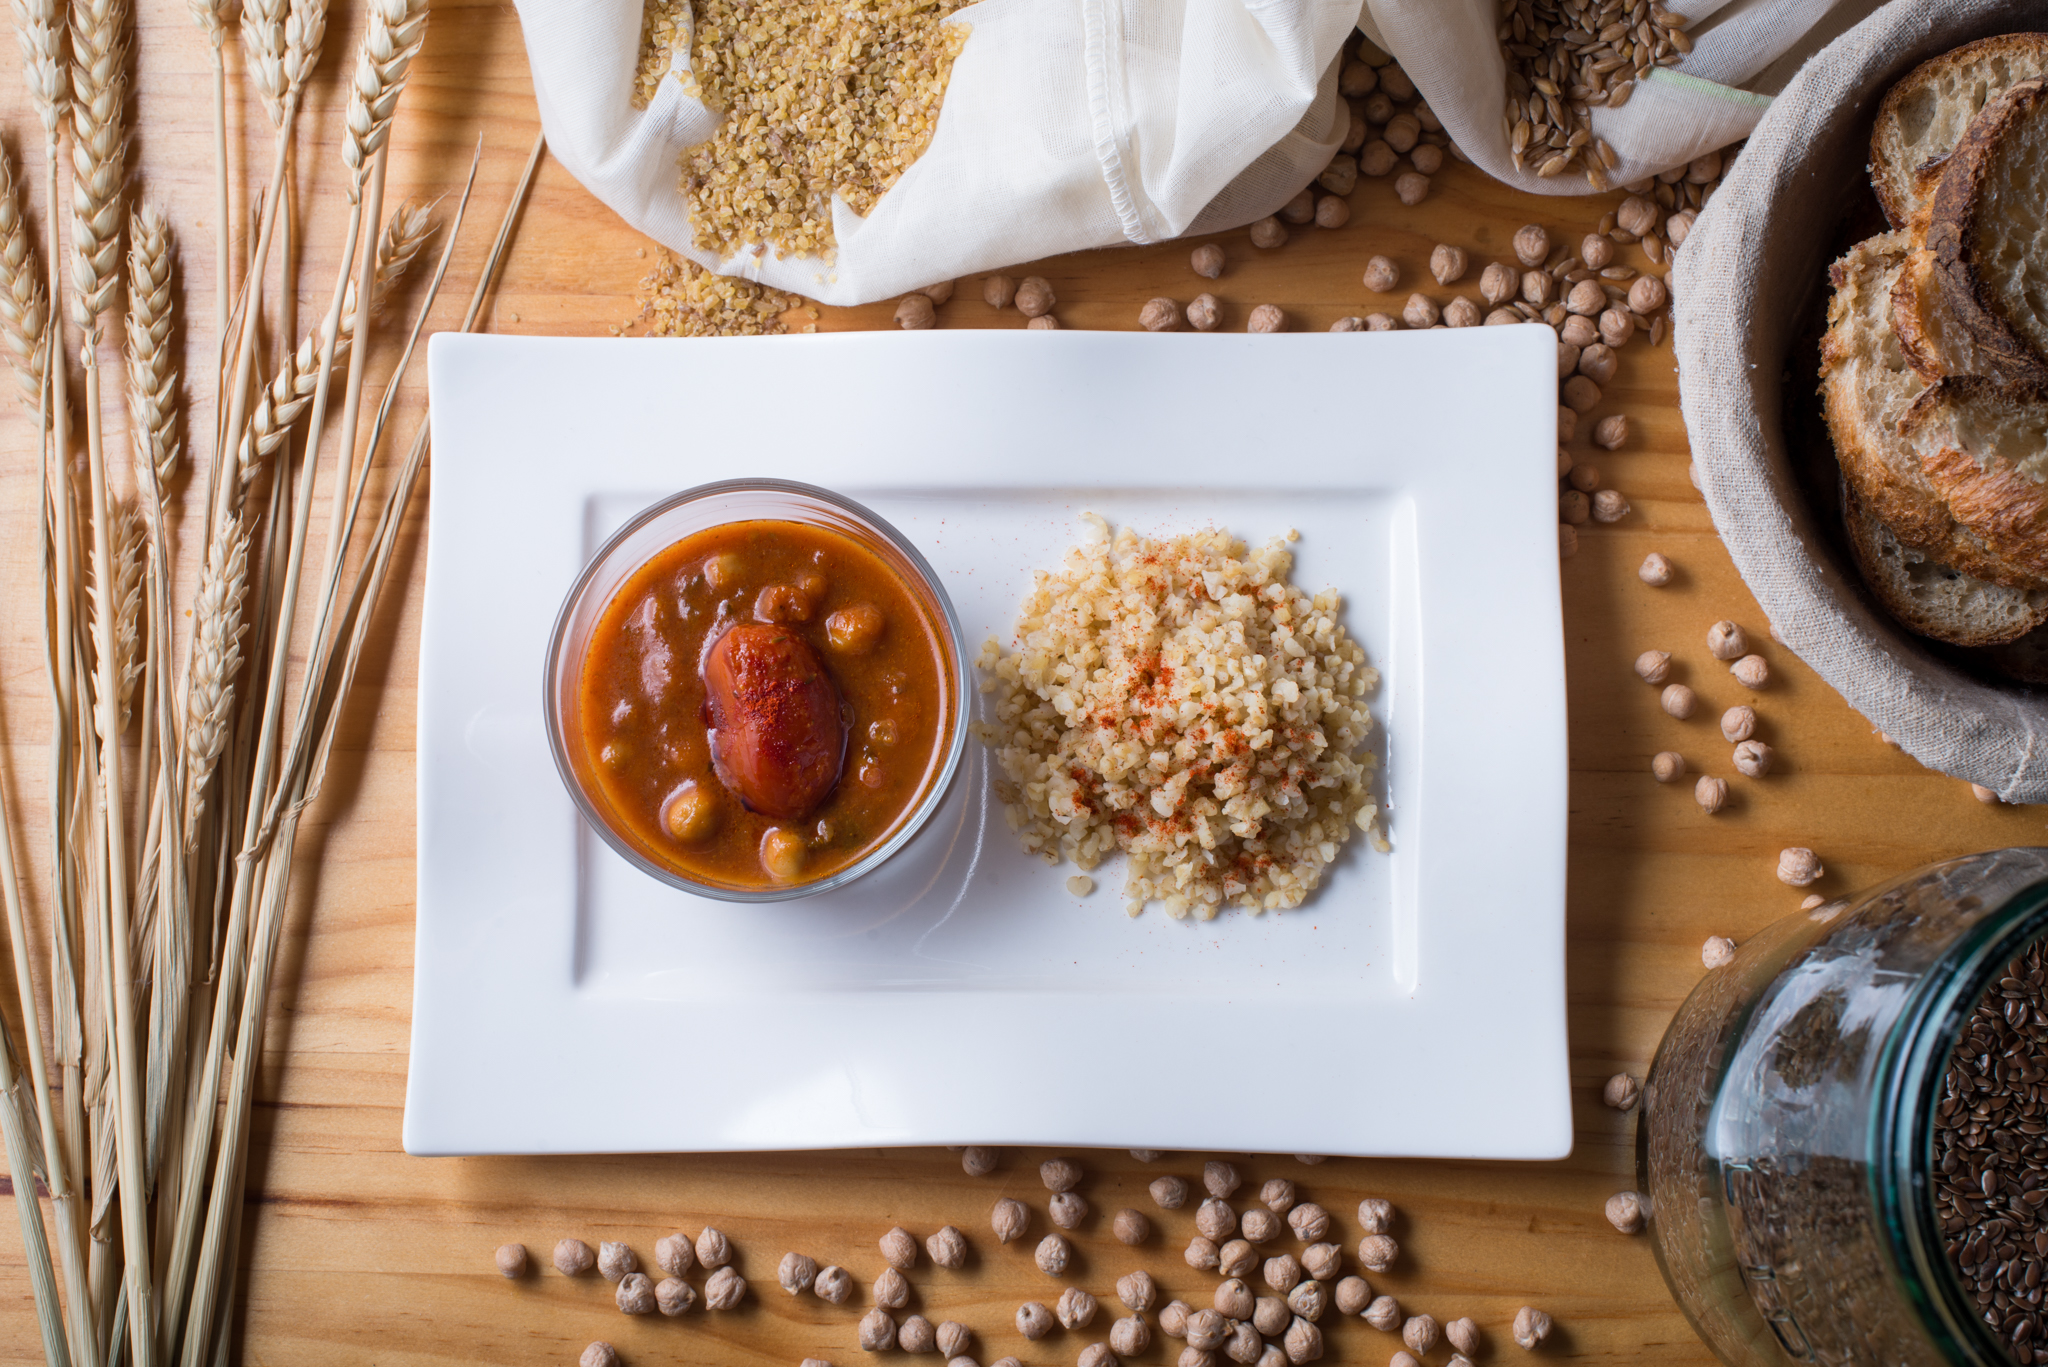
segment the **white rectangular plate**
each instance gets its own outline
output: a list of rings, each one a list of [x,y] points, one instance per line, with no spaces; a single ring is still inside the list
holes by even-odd
[[[1537,1159],[1570,1151],[1563,929],[1567,767],[1554,479],[1555,341],[1547,328],[1510,327],[1404,334],[1211,336],[1009,331],[648,342],[437,335],[432,344],[433,480],[420,700],[417,966],[404,1144],[414,1154],[692,1150],[991,1143]],[[1030,577],[1085,534],[1085,510],[1157,535],[1215,523],[1255,543],[1297,529],[1295,583],[1343,593],[1347,625],[1384,676],[1376,698],[1392,854],[1354,839],[1312,900],[1295,912],[1174,922],[1159,907],[1127,919],[1114,863],[1082,899],[1010,834],[977,741],[944,809],[887,867],[831,895],[759,907],[696,899],[640,875],[581,825],[552,763],[542,715],[542,669],[555,614],[586,559],[639,508],[698,482],[758,475],[816,482],[866,503],[918,545],[943,577],[973,649],[991,635],[1006,642]],[[1306,1084],[1270,1105],[1247,1080],[1278,1070]]]

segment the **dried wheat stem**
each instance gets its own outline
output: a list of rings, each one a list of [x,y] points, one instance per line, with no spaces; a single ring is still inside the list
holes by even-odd
[[[20,191],[10,159],[0,149],[0,337],[23,400],[33,413],[42,411],[48,355],[48,301],[23,212]]]
[[[72,62],[73,200],[73,318],[91,346],[97,339],[97,319],[110,308],[119,285],[121,195],[127,140],[125,112],[129,17],[126,0],[73,0],[71,31]]]
[[[411,62],[423,43],[428,16],[428,0],[369,0],[369,24],[359,56],[346,119],[342,156],[352,172],[351,197],[359,197],[368,177],[371,157],[386,145],[391,121],[405,86]]]
[[[183,449],[177,433],[178,367],[171,343],[174,303],[171,288],[172,258],[169,225],[158,211],[144,206],[131,216],[126,331],[131,431],[138,471],[137,488],[145,486],[140,467],[147,462],[160,489],[172,479]]]

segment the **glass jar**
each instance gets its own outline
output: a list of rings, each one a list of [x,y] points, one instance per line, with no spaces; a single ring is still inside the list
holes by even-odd
[[[1774,1367],[1787,1362],[1913,1367],[1940,1364],[2004,1367],[2037,1351],[2002,1346],[1947,1256],[1931,1190],[1934,1115],[1953,1044],[1993,977],[2048,926],[2048,849],[2007,849],[1933,864],[1867,893],[1790,916],[1753,937],[1691,993],[1667,1031],[1645,1085],[1637,1134],[1638,1176],[1660,1269],[1696,1331],[1732,1367]]]

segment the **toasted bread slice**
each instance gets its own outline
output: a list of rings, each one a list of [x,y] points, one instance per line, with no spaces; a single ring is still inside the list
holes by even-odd
[[[2018,84],[1987,106],[1970,126],[1944,172],[1922,238],[1944,313],[1975,354],[1967,373],[2048,388],[2048,214],[2048,81],[2036,79]]]
[[[1968,575],[1903,544],[1862,504],[1846,480],[1843,487],[1844,515],[1852,551],[1864,579],[1884,608],[1905,627],[1919,634],[1961,646],[1991,646],[2013,641],[2048,622],[2048,591],[2008,589]]]
[[[1892,226],[1904,229],[1934,197],[1946,160],[1963,139],[1966,130],[1979,111],[2017,83],[2048,74],[2048,34],[2022,33],[1988,37],[1932,58],[1895,83],[1882,101],[1872,136],[1870,166],[1872,185]]]
[[[1906,234],[1914,244],[1904,265],[1895,276],[1891,294],[1891,325],[1906,362],[1926,385],[1948,376],[1979,373],[1984,362],[1970,334],[1951,316],[1945,304],[1932,253],[1922,245],[1932,209],[1921,212],[1917,225]]]
[[[1915,400],[1900,423],[1900,431],[1919,453],[1930,483],[1961,526],[1977,535],[1996,558],[2037,581],[2048,577],[2048,391],[1996,381],[1982,376],[1950,376],[1930,386]]]

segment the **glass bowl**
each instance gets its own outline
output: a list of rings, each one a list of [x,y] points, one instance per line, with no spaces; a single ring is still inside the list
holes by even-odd
[[[959,770],[970,721],[968,664],[958,620],[948,595],[928,561],[896,528],[862,505],[824,488],[791,481],[752,479],[704,484],[671,496],[635,516],[599,549],[569,591],[552,633],[542,686],[549,739],[556,765],[585,822],[625,859],[646,874],[679,889],[723,901],[762,903],[806,897],[840,888],[876,868],[905,846],[939,807]],[[771,886],[738,886],[699,879],[658,861],[610,815],[609,802],[587,765],[581,733],[580,684],[589,638],[619,589],[643,564],[677,541],[715,526],[758,519],[794,522],[827,529],[856,541],[887,564],[924,608],[941,643],[941,731],[916,799],[885,838],[852,863],[820,878]]]

